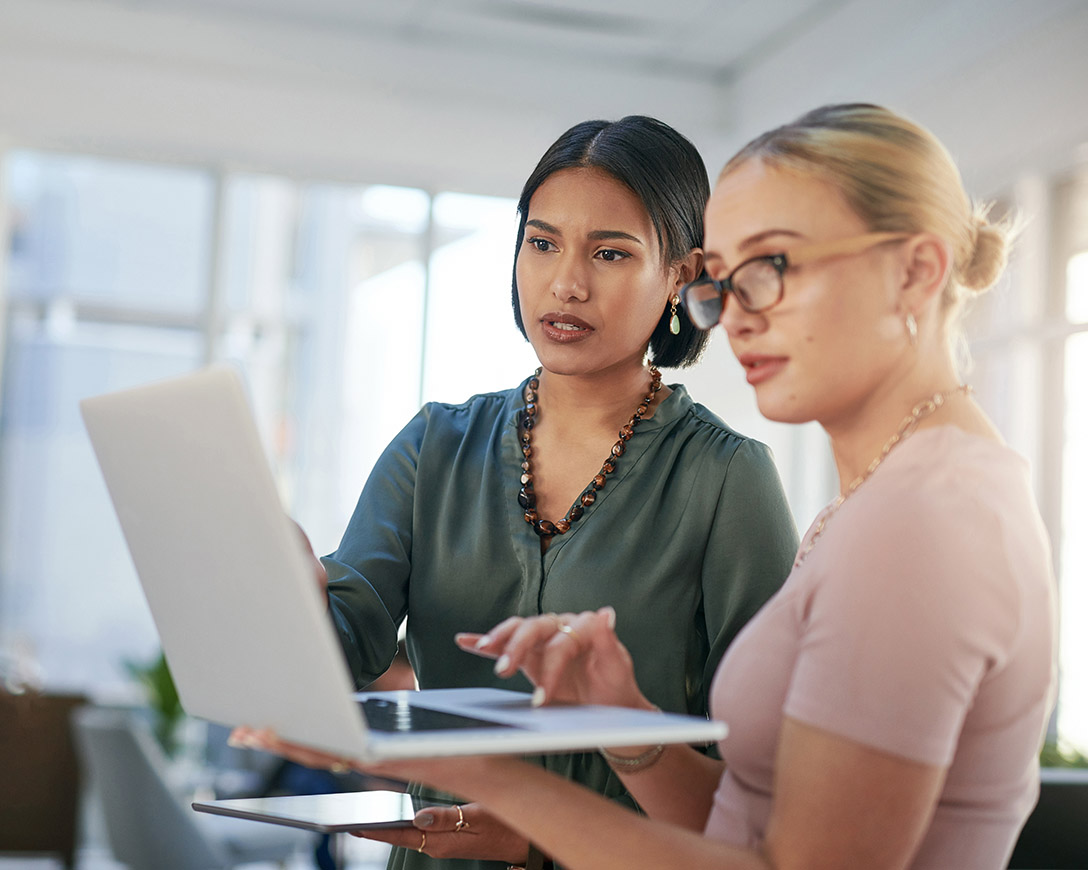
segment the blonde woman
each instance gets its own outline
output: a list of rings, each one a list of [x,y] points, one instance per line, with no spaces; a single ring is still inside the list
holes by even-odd
[[[1048,544],[1031,494],[1027,464],[1005,445],[957,372],[952,348],[961,301],[995,282],[1005,261],[1005,232],[971,206],[946,150],[926,131],[879,106],[845,105],[820,108],[753,141],[726,165],[707,208],[705,249],[708,275],[683,290],[688,314],[703,329],[720,322],[766,417],[785,422],[819,421],[830,436],[841,492],[804,535],[789,580],[740,634],[721,663],[712,690],[712,712],[731,726],[718,762],[685,747],[630,747],[605,754],[652,822],[569,783],[510,759],[418,763],[398,769],[474,798],[569,868],[1003,868],[1037,795],[1037,752],[1053,700],[1055,612]],[[574,699],[648,707],[605,610],[506,621],[483,636],[463,635],[462,646],[501,660],[501,674],[527,673],[545,701]]]

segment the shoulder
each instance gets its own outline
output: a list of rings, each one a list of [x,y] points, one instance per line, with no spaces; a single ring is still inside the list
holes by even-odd
[[[851,512],[852,521],[876,535],[924,535],[935,547],[957,547],[975,535],[1036,513],[1026,460],[1004,445],[946,425],[918,432],[896,449],[849,501],[855,502]]]
[[[387,448],[387,452],[400,453],[419,456],[433,449],[445,452],[458,449],[458,445],[466,442],[485,444],[490,438],[499,437],[506,428],[516,426],[517,413],[520,409],[520,388],[477,394],[460,403],[451,403],[435,401],[427,402],[404,426]]]
[[[452,403],[433,401],[425,404],[419,414],[429,425],[462,427],[468,425],[473,421],[491,419],[516,412],[521,406],[521,387],[499,391],[476,394],[461,403]]]
[[[951,634],[972,623],[985,623],[1007,638],[1015,632],[1023,603],[1045,592],[1050,583],[1049,550],[1031,491],[1026,462],[1007,447],[947,426],[918,432],[898,448],[836,513],[827,516],[824,531],[804,565],[825,593],[834,598],[836,588],[843,594],[837,605],[845,607],[847,599],[871,613],[885,608],[897,620],[912,614],[929,622],[947,623]]]
[[[675,436],[692,446],[712,452],[719,460],[758,464],[773,463],[770,449],[763,443],[736,431],[728,425],[716,414],[701,404],[693,401],[683,385],[671,385],[673,392],[665,402],[671,405],[668,409]],[[661,410],[667,410],[664,402]]]

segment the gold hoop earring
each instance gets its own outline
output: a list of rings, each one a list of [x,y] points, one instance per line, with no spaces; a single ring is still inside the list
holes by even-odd
[[[912,312],[908,312],[904,319],[909,342],[912,347],[917,346],[918,331],[917,322]]]
[[[680,301],[679,296],[674,294],[671,299],[671,314],[669,328],[671,334],[676,335],[680,334],[680,322],[677,307]]]

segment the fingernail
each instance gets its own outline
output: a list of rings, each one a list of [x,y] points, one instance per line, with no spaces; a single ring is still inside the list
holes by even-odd
[[[495,668],[495,672],[498,676],[509,667],[510,663],[509,655],[503,654],[496,663]]]
[[[416,816],[413,821],[413,825],[418,828],[423,828],[432,826],[435,820],[433,814],[425,813]]]
[[[612,606],[604,606],[599,612],[603,614],[607,617],[608,625],[609,629],[614,629],[616,622],[616,612]]]
[[[531,707],[539,707],[546,701],[546,694],[544,688],[540,686],[537,686],[532,695],[531,702]]]
[[[478,650],[481,649],[491,643],[491,637],[488,635],[484,635],[478,639],[474,647]]]

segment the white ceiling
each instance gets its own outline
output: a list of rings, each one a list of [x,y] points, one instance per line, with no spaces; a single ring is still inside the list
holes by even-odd
[[[712,168],[745,138],[823,101],[853,99],[887,102],[930,124],[955,147],[961,140],[1002,171],[1030,148],[1065,148],[1087,130],[1088,3],[1079,0],[623,0],[0,0],[0,145],[22,143],[318,175],[510,194],[557,133],[579,120],[644,112],[673,124],[696,142]]]
[[[585,69],[609,68],[639,74],[655,73],[702,81],[727,79],[750,55],[760,55],[843,4],[843,0],[674,0],[664,3],[657,0],[389,0],[117,0],[133,9],[167,10],[214,17],[224,21],[274,23],[313,34],[330,33],[366,44],[375,43],[423,52],[434,50],[522,65],[563,66]]]

